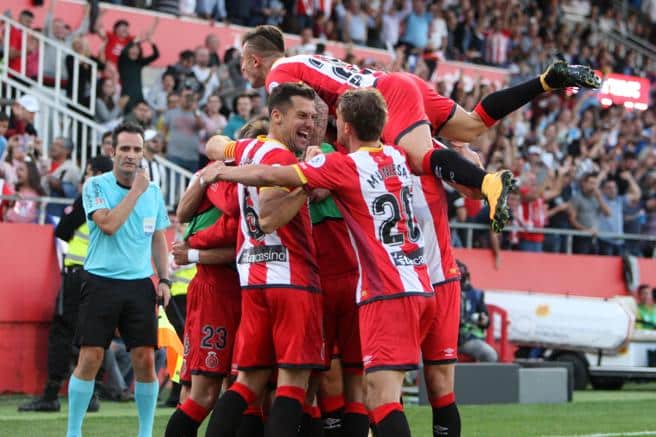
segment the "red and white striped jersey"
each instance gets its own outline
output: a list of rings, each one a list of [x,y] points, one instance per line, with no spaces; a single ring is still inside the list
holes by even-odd
[[[373,87],[377,79],[385,74],[384,72],[361,68],[334,58],[318,55],[298,55],[279,59],[274,63],[266,79],[266,89],[269,94],[278,84],[292,82],[302,82],[314,89],[330,108],[330,112],[334,114],[337,101],[340,95],[350,89],[356,88]]]
[[[289,223],[266,235],[259,226],[260,204],[259,206],[260,192],[266,188],[249,187],[239,184],[238,188],[239,204],[241,209],[240,232],[238,243],[237,264],[242,288],[286,287],[302,289],[318,293],[320,288],[309,214],[307,206],[303,206],[297,215]],[[283,165],[298,163],[295,156],[280,142],[264,137],[238,141],[235,145],[235,161],[240,165],[256,164]]]
[[[413,208],[417,222],[421,228],[425,242],[425,256],[428,267],[431,282],[434,286],[441,283],[459,279],[460,274],[456,263],[451,244],[451,238],[448,215],[448,206],[446,193],[441,181],[437,180],[432,174],[419,177],[413,176],[415,187],[413,194]]]
[[[330,189],[351,233],[356,248],[360,275],[355,300],[360,304],[382,299],[418,294],[432,294],[433,292],[424,258],[424,243],[421,231],[412,213],[412,200],[413,182],[403,151],[390,145],[372,148],[362,148],[348,155],[337,153],[317,156],[311,160],[297,166],[301,179],[311,187],[320,187]]]

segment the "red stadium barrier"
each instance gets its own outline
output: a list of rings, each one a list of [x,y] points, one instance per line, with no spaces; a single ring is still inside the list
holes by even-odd
[[[48,327],[53,315],[54,303],[61,282],[54,244],[54,236],[53,227],[28,224],[10,224],[0,223],[0,262],[3,284],[1,291],[2,301],[0,308],[0,392],[16,392],[35,393],[42,390],[46,379],[47,347]]]
[[[3,282],[0,310],[0,392],[38,393],[42,390],[46,375],[48,325],[52,317],[54,300],[59,288],[60,278],[53,241],[53,229],[49,226],[10,224],[0,223],[0,263]],[[587,296],[608,297],[626,293],[622,273],[621,259],[614,257],[604,257],[503,252],[501,270],[495,270],[492,256],[488,250],[468,250],[458,249],[457,256],[467,264],[471,272],[473,283],[483,289],[519,290]],[[640,264],[641,281],[656,285],[656,269],[652,259],[641,259]],[[167,239],[171,242],[172,232]]]

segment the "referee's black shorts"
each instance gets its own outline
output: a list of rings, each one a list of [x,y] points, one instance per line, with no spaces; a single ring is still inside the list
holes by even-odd
[[[83,271],[78,323],[74,342],[79,346],[93,346],[105,349],[109,347],[117,326],[120,334],[128,349],[145,346],[157,347],[156,291],[150,278],[131,280],[124,280],[102,277]]]

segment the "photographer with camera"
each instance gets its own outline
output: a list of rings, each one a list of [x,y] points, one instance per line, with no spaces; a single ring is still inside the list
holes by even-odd
[[[484,301],[484,292],[472,286],[470,280],[470,274],[465,264],[458,260],[457,262],[461,275],[461,316],[458,346],[458,351],[464,354],[471,356],[476,362],[494,362],[498,361],[498,356],[495,349],[485,342],[485,331],[489,325],[489,314]]]

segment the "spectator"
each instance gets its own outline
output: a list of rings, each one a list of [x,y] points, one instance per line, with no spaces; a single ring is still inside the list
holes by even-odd
[[[593,238],[598,233],[598,220],[600,212],[609,217],[611,212],[604,200],[599,189],[598,175],[593,173],[588,173],[583,176],[580,185],[580,192],[576,192],[570,200],[570,209],[569,213],[570,223],[574,229],[580,230],[589,233],[590,236],[574,237],[574,252],[581,254],[596,254]]]
[[[165,112],[163,117],[164,123],[164,137],[168,137],[166,158],[188,170],[194,172],[198,169],[199,158],[198,153],[200,145],[200,131],[203,127],[203,121],[197,108],[197,97],[193,90],[189,89],[183,89],[181,96],[181,103],[180,107]]]
[[[380,22],[381,31],[380,38],[385,48],[390,49],[395,46],[399,42],[401,24],[410,11],[411,9],[411,2],[404,0],[395,0],[387,1],[380,1],[380,5],[377,18]]]
[[[457,260],[458,267],[461,274],[461,308],[460,325],[458,341],[458,348],[459,352],[471,356],[476,362],[496,362],[498,359],[497,351],[485,342],[485,331],[488,327],[490,322],[489,314],[484,301],[484,291],[472,287],[470,279],[470,274],[465,264]]]
[[[100,155],[112,158],[114,153],[113,154],[113,149],[112,130],[106,132],[102,135],[100,148],[101,146]]]
[[[599,231],[605,233],[621,234],[624,230],[623,227],[624,209],[629,206],[638,202],[641,196],[641,190],[629,171],[620,173],[621,178],[628,183],[629,187],[626,195],[618,195],[618,188],[614,179],[608,179],[603,182],[602,189],[604,203],[608,206],[610,214],[601,213],[599,217]],[[599,237],[599,252],[601,255],[614,256],[621,256],[624,252],[624,241],[620,239],[615,239]]]
[[[202,86],[203,91],[199,103],[201,106],[205,105],[207,98],[217,90],[220,84],[217,74],[217,67],[210,67],[210,53],[208,49],[204,47],[198,47],[195,52],[195,64],[192,68],[192,72],[197,80]]]
[[[523,176],[524,180],[520,189],[521,202],[518,209],[516,218],[521,228],[528,231],[541,229],[545,226],[547,210],[541,187],[537,186],[535,173],[528,173]],[[544,237],[543,233],[518,232],[519,244],[519,250],[527,252],[542,252]]]
[[[72,43],[75,38],[80,37],[87,33],[89,29],[89,14],[90,8],[88,4],[85,5],[84,17],[75,31],[71,31],[65,21],[60,18],[54,18],[54,11],[57,0],[52,0],[49,3],[45,19],[43,32],[46,37],[51,38],[68,48],[72,48]],[[43,52],[43,69],[44,83],[49,86],[54,86],[57,74],[57,70],[60,70],[61,79],[62,83],[66,83],[69,78],[67,69],[65,68],[65,57],[60,59],[61,64],[57,66],[57,46],[50,44],[45,44]]]
[[[174,109],[180,107],[180,94],[176,92],[171,92],[167,97],[167,105],[165,110],[159,117],[157,121],[156,127],[159,132],[164,132],[164,115],[166,111]]]
[[[23,31],[16,27],[11,27],[9,37],[9,69],[21,73],[21,50],[22,52]],[[34,19],[34,14],[29,10],[24,10],[19,13],[18,21],[21,25],[31,30]],[[27,38],[28,44],[26,48],[26,59],[30,64],[34,64],[35,59],[38,64],[38,52],[34,53],[39,49],[34,44],[30,44],[29,39],[31,38]],[[34,70],[34,65],[30,65],[26,61],[25,72],[26,73]],[[33,56],[36,54],[36,58]]]
[[[510,40],[507,34],[502,30],[502,22],[499,17],[495,17],[492,21],[492,31],[485,37],[485,54],[484,59],[488,64],[502,66],[506,64],[508,59],[508,51]]]
[[[361,9],[360,0],[350,0],[347,5],[347,9],[343,12],[343,25],[342,32],[344,41],[360,45],[366,45],[368,28],[373,24],[369,16]]]
[[[562,167],[557,170],[557,176],[560,180],[560,192],[555,195],[552,199],[548,200],[547,219],[549,228],[562,229],[570,229],[569,216],[569,201],[573,194],[573,190],[574,170],[571,166],[571,159],[565,161]],[[545,235],[544,244],[544,251],[554,253],[564,252],[566,245],[566,236],[549,234]]]
[[[123,96],[119,97],[116,84],[113,79],[107,78],[102,80],[99,87],[99,92],[96,99],[96,104],[95,119],[97,123],[106,125],[114,123],[121,118],[124,109],[130,96]]]
[[[17,165],[16,170],[17,183],[15,193],[21,197],[14,201],[10,209],[6,212],[5,221],[11,223],[37,223],[39,216],[39,202],[31,198],[33,198],[46,195],[41,185],[39,172],[35,163],[31,161],[22,161]]]
[[[87,108],[92,111],[91,104],[91,83],[94,79],[93,74],[92,64],[83,61],[78,63],[78,69],[77,74],[78,78],[76,91],[74,90],[75,84],[74,80],[67,81],[66,88],[67,97],[72,101],[78,104],[83,108]],[[91,56],[90,50],[88,44],[84,38],[80,37],[76,37],[72,42],[72,49],[77,53],[92,59],[99,67],[101,62],[96,58]],[[75,78],[75,58],[71,55],[67,55],[65,61],[67,74],[71,78]],[[79,111],[80,108],[73,106],[72,109],[77,111],[86,116],[86,111]]]
[[[5,112],[0,111],[0,160],[4,159],[4,157],[7,147],[7,133],[9,126],[9,118]]]
[[[126,122],[137,124],[145,130],[152,126],[152,112],[150,108],[144,100],[136,102],[131,112],[124,117],[123,122],[128,123]]]
[[[216,95],[211,95],[208,99],[207,103],[201,115],[203,121],[204,127],[201,132],[200,137],[200,147],[199,151],[200,155],[199,160],[199,167],[202,168],[209,162],[205,153],[205,144],[210,137],[217,134],[222,134],[227,124],[226,118],[219,112],[221,108],[221,99]]]
[[[5,180],[9,185],[14,186],[17,184],[16,168],[27,158],[27,153],[26,136],[16,134],[8,137],[7,150],[3,164],[2,174]]]
[[[641,284],[637,290],[638,312],[636,322],[636,329],[643,329],[652,330],[656,329],[656,307],[654,304],[654,291],[648,284]]]
[[[313,41],[313,28],[307,27],[302,30],[301,35],[301,39],[300,44],[296,46],[291,49],[292,53],[296,55],[304,54],[306,55],[315,54],[317,46]]]
[[[155,61],[159,56],[159,51],[156,44],[149,39],[145,40],[150,44],[152,52],[149,56],[144,56],[142,52],[141,43],[138,39],[128,43],[121,53],[118,62],[118,68],[122,86],[122,96],[129,96],[129,100],[125,107],[125,111],[129,112],[138,101],[144,101],[142,79],[142,72],[143,68]]]
[[[39,105],[38,101],[33,95],[25,94],[12,103],[11,111],[7,133],[7,138],[17,134],[22,135],[26,134],[33,136],[37,136],[38,134],[33,124],[36,113],[39,112]]]
[[[104,32],[99,26],[95,32],[103,38],[105,43],[104,50],[104,61],[112,65],[117,65],[121,54],[126,46],[135,39],[135,36],[130,34],[129,29],[129,23],[125,20],[121,19],[116,21],[111,32]],[[154,33],[159,23],[159,17],[155,17],[150,28],[145,31],[141,39],[149,41]],[[97,19],[96,23],[100,24],[101,20]]]
[[[161,155],[162,151],[163,143],[161,138],[157,131],[153,129],[149,129],[144,132],[144,154],[142,162],[142,166],[148,170],[148,174],[150,178],[150,181],[156,184],[161,188],[163,188],[163,176],[164,172],[162,166],[156,161],[155,157]]]
[[[74,199],[78,193],[78,188],[81,178],[80,170],[71,158],[74,146],[72,140],[68,138],[56,137],[53,140],[48,150],[51,160],[50,166],[44,185],[47,193],[50,197]],[[66,206],[65,204],[52,204],[47,205],[47,211],[50,216],[61,217]]]
[[[153,109],[158,117],[167,109],[167,101],[169,94],[175,90],[176,86],[176,79],[174,74],[169,71],[165,71],[163,74],[160,82],[152,85],[147,94],[146,100]]]
[[[225,135],[232,139],[236,139],[236,134],[243,125],[250,119],[251,115],[252,105],[250,97],[248,94],[242,94],[236,98],[234,103],[235,111],[230,116],[224,131],[224,135]]]
[[[209,67],[217,67],[221,65],[221,61],[219,53],[220,42],[218,36],[214,34],[208,34],[205,39],[204,44],[209,53]]]
[[[400,40],[412,49],[424,50],[428,44],[429,31],[432,20],[431,14],[426,11],[426,5],[424,0],[412,0],[412,10],[405,18],[404,26],[405,30]]]
[[[227,17],[225,0],[197,0],[196,10],[200,18],[213,19],[217,21],[222,21]]]

